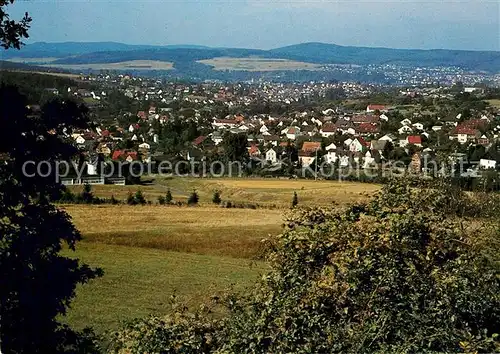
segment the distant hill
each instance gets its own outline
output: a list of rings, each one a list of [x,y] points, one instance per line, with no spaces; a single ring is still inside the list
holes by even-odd
[[[269,52],[275,57],[285,57],[288,59],[307,61],[317,63],[333,63],[366,65],[371,64],[394,64],[414,66],[426,66],[430,67],[441,66],[457,66],[469,69],[484,70],[500,72],[500,51],[488,51],[434,50],[398,49],[382,48],[342,46],[332,44],[316,43],[305,43],[270,50]]]
[[[214,48],[192,45],[177,45],[165,46],[143,45],[133,45],[111,42],[82,42],[48,43],[40,42],[25,46],[20,51],[10,50],[2,52],[2,60],[16,57],[31,58],[58,58],[53,64],[83,64],[120,62],[134,60],[157,60],[173,62],[176,68],[198,65],[195,61],[220,57],[230,57],[241,58],[250,57],[286,59],[319,64],[352,64],[365,65],[396,64],[417,67],[457,66],[466,69],[491,72],[495,73],[500,72],[500,51],[425,50],[341,46],[333,44],[317,43],[306,43],[268,50],[228,48]]]
[[[80,55],[93,52],[112,51],[129,51],[149,49],[169,48],[170,49],[187,48],[204,49],[209,47],[194,45],[169,45],[165,46],[149,45],[133,45],[114,42],[61,42],[57,43],[38,42],[26,45],[20,50],[11,49],[2,53],[3,60],[4,59],[19,57],[30,58],[53,57],[65,57],[75,55]]]

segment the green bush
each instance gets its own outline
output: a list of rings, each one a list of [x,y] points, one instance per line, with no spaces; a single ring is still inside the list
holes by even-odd
[[[221,194],[219,190],[215,190],[213,194],[212,202],[215,204],[219,205],[220,204],[222,200],[221,199]]]
[[[500,348],[498,333],[500,326],[500,285],[498,255],[498,224],[497,219],[474,220],[473,229],[464,226],[464,205],[468,200],[464,194],[435,184],[433,189],[421,190],[400,182],[390,182],[372,201],[332,210],[316,209],[293,209],[287,217],[284,232],[269,240],[268,262],[272,268],[254,288],[243,294],[227,294],[220,302],[227,307],[226,314],[214,325],[209,315],[173,316],[166,320],[142,320],[123,330],[115,348],[130,352],[213,353],[363,353],[499,352]],[[211,346],[201,348],[207,341]]]
[[[190,205],[197,205],[199,201],[199,197],[196,191],[197,190],[193,190],[188,199],[187,204]]]

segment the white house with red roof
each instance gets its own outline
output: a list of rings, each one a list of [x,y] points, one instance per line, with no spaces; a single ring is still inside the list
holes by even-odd
[[[369,113],[377,111],[377,110],[381,112],[387,112],[387,108],[385,105],[375,104],[371,104],[367,106],[366,112]]]

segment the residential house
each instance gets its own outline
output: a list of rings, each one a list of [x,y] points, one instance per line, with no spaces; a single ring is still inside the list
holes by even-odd
[[[379,140],[383,140],[393,143],[397,140],[397,138],[394,134],[388,133],[390,134],[387,134],[380,138]]]
[[[496,161],[495,160],[485,159],[480,159],[479,164],[479,168],[482,169],[495,169],[496,165]]]
[[[96,149],[96,153],[101,154],[104,156],[110,156],[111,152],[111,149],[105,144],[102,143],[98,145]]]
[[[324,156],[325,161],[328,163],[335,163],[337,160],[338,159],[337,154],[337,148],[335,144],[333,143],[332,143],[325,148],[325,149],[327,153]]]
[[[401,135],[410,133],[414,130],[409,126],[406,125],[402,126],[402,127],[398,129],[398,133]]]
[[[422,123],[420,123],[416,122],[418,123],[413,123],[412,126],[416,129],[421,131],[424,130],[424,127]]]
[[[421,136],[415,135],[413,136],[408,136],[407,138],[407,142],[408,144],[412,144],[419,147],[422,147],[422,141]]]
[[[332,136],[336,134],[337,129],[336,125],[332,123],[326,123],[321,127],[320,132],[321,136],[327,138]]]
[[[287,129],[285,134],[287,139],[294,140],[299,136],[300,136],[300,128],[295,126],[287,128]]]
[[[357,137],[353,139],[348,146],[349,151],[354,152],[361,152],[369,146],[364,139],[360,137]]]
[[[222,134],[218,131],[214,131],[214,132],[210,134],[212,141],[217,145],[223,142],[223,138]]]
[[[368,123],[361,123],[355,127],[355,133],[358,135],[364,136],[378,133],[380,130],[380,128],[378,124]]]
[[[456,140],[460,143],[463,144],[468,142],[469,141],[475,141],[479,136],[480,138],[481,134],[479,130],[474,128],[470,128],[465,126],[459,125],[452,132],[449,136],[450,141],[451,140]]]
[[[259,157],[261,156],[261,152],[259,148],[256,144],[252,144],[246,149],[248,149],[248,153],[250,157]]]
[[[483,134],[480,138],[477,139],[477,143],[481,145],[486,146],[490,144],[490,142],[487,136]]]
[[[276,151],[272,148],[268,150],[267,150],[265,154],[265,157],[266,161],[272,164],[275,164],[277,161],[277,155]]]
[[[234,119],[214,119],[212,125],[214,129],[227,128],[234,128],[240,123]]]
[[[408,125],[408,126],[412,124],[411,120],[407,118],[403,119],[401,122],[400,120],[400,124],[404,126],[407,125]]]
[[[369,113],[377,111],[383,112],[387,112],[388,110],[386,106],[384,105],[375,104],[371,104],[367,106],[366,112]]]
[[[196,138],[192,143],[193,145],[197,147],[201,146],[204,141],[205,141],[207,137],[205,136],[200,136]]]

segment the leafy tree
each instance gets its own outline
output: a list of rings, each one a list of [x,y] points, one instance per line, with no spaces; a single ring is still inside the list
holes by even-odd
[[[136,204],[145,205],[147,203],[145,198],[141,190],[137,190],[134,196],[135,205]]]
[[[53,100],[44,105],[39,116],[29,115],[25,98],[13,87],[1,86],[0,91],[0,119],[2,127],[0,131],[0,224],[0,340],[4,353],[51,353],[76,352],[79,335],[67,326],[61,325],[57,319],[59,315],[63,315],[75,294],[76,285],[102,275],[102,271],[80,263],[78,259],[65,257],[60,254],[64,243],[73,251],[81,236],[71,222],[66,212],[55,207],[49,200],[57,200],[63,191],[63,186],[57,183],[54,174],[43,177],[24,163],[32,161],[36,164],[43,162],[53,167],[56,160],[70,160],[77,151],[65,138],[76,128],[87,128],[88,118],[86,109],[69,100]]]
[[[248,153],[247,146],[248,143],[246,134],[233,134],[228,132],[224,135],[224,139],[222,143],[226,160],[230,162],[235,161],[247,161],[248,157]]]
[[[116,205],[120,203],[119,200],[116,199],[114,195],[112,195],[110,199],[110,201],[112,205]]]
[[[190,205],[194,205],[198,204],[199,200],[199,197],[196,191],[197,190],[193,190],[189,197],[187,202],[189,206]]]
[[[1,46],[6,49],[13,48],[19,49],[23,43],[21,42],[22,38],[29,38],[28,31],[29,27],[32,20],[28,15],[28,13],[25,13],[24,17],[18,22],[11,20],[7,12],[6,13],[6,8],[9,4],[13,4],[15,0],[0,0],[0,38]]]
[[[294,191],[293,197],[292,200],[292,208],[296,207],[298,204],[298,197],[296,192]]]
[[[158,199],[158,203],[161,205],[165,205],[165,197],[163,196],[159,196]]]
[[[222,199],[221,201],[221,194],[219,190],[215,190],[213,194],[212,202],[217,205],[221,203]]]
[[[166,193],[165,199],[165,203],[167,204],[171,204],[173,199],[170,189],[168,189]]]
[[[137,205],[136,200],[134,196],[131,191],[129,191],[126,201],[127,204],[130,205]]]
[[[92,204],[94,200],[94,196],[92,192],[92,187],[90,184],[86,183],[85,182],[83,190],[81,194],[81,198],[84,203],[88,204]]]

